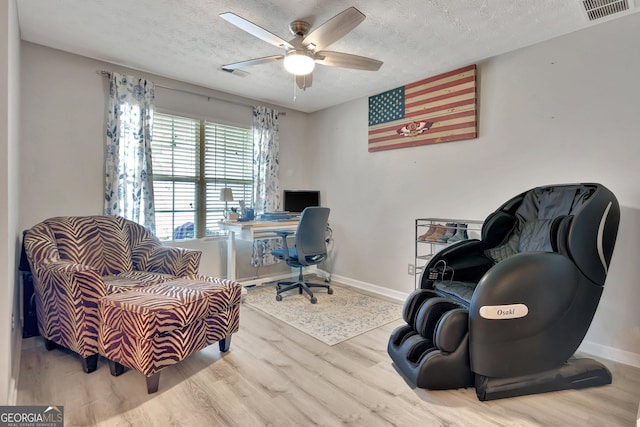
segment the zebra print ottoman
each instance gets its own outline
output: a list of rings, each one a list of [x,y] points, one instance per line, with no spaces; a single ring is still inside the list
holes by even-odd
[[[124,366],[134,369],[147,376],[147,390],[150,395],[158,390],[160,371],[166,367],[175,364],[212,343],[218,342],[220,351],[225,352],[229,350],[231,335],[239,330],[239,309],[241,286],[234,281],[198,275],[181,278],[143,288],[138,288],[105,296],[100,299],[98,305],[100,323],[98,341],[100,353],[109,360],[112,375],[117,376],[124,372]]]

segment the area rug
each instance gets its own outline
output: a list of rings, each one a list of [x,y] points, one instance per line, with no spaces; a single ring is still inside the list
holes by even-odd
[[[283,294],[283,300],[278,302],[275,298],[276,294],[275,285],[265,285],[249,289],[244,299],[244,303],[270,315],[331,346],[401,318],[402,314],[402,305],[364,294],[343,286],[336,286],[332,284],[333,294],[329,296],[323,289],[315,294],[318,300],[317,304],[311,304],[308,297],[293,291]]]

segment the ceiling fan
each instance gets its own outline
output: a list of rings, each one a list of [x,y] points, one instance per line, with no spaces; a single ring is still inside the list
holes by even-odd
[[[288,42],[276,35],[253,23],[233,13],[229,12],[219,14],[223,19],[254,36],[275,46],[287,50],[284,54],[262,57],[229,64],[221,66],[222,70],[232,72],[244,67],[283,60],[285,69],[295,75],[297,86],[304,90],[312,85],[312,73],[316,63],[322,65],[362,70],[376,71],[380,68],[383,62],[371,58],[339,52],[323,50],[350,32],[366,18],[356,7],[350,7],[335,16],[316,28],[310,33],[311,26],[307,21],[295,20],[289,24],[290,30],[295,37]]]

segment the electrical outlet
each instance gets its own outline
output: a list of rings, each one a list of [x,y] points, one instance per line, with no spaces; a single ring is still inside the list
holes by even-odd
[[[415,275],[415,267],[412,263],[408,264],[408,274],[411,275]]]

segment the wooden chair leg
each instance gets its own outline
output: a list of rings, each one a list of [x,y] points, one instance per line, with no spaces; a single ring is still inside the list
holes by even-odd
[[[82,364],[84,372],[88,373],[92,373],[93,372],[97,369],[97,365],[99,356],[98,354],[95,354],[82,359]]]
[[[151,394],[157,392],[159,385],[160,372],[158,372],[149,377],[146,377],[146,379],[148,394]]]
[[[51,340],[45,338],[45,347],[47,351],[51,351],[54,349],[58,348],[58,344]]]
[[[230,347],[231,339],[231,335],[228,336],[224,338],[219,341],[219,348],[221,352],[225,352],[229,351]]]
[[[124,373],[126,369],[125,366],[117,362],[110,360],[109,361],[110,372],[112,376],[118,376]]]

